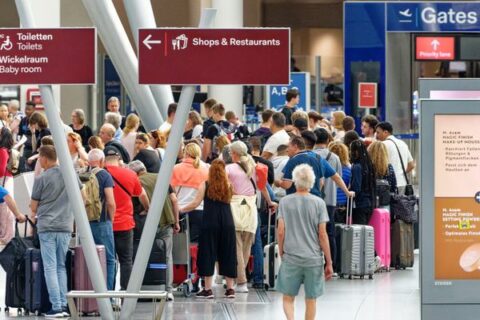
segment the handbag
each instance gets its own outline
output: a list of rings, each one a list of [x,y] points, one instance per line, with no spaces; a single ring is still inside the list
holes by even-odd
[[[415,208],[418,202],[417,196],[411,195],[391,194],[390,203],[390,209],[392,217],[395,220],[399,219],[407,223],[414,223],[418,221],[418,214]]]
[[[386,139],[392,142],[395,146],[397,150],[401,164],[401,165],[406,182],[407,183],[405,187],[404,195],[409,196],[414,195],[414,191],[413,187],[409,182],[408,176],[407,175],[405,169],[404,163],[399,149],[397,145],[393,140],[389,139]]]

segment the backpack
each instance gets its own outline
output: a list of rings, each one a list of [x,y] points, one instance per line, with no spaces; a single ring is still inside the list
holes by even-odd
[[[87,215],[89,221],[96,221],[100,220],[102,211],[102,203],[100,197],[100,193],[98,180],[95,174],[104,169],[99,168],[95,168],[88,172],[79,174],[80,181],[83,183],[85,190],[86,198],[85,203],[85,207]]]
[[[376,188],[375,188],[377,203],[377,207],[385,206],[390,205],[390,185],[387,179],[376,179],[375,184],[376,182]]]
[[[230,142],[232,142],[234,138],[235,128],[235,127],[231,125],[228,127],[222,126],[217,123],[216,123],[211,126],[214,126],[217,130],[218,134],[213,138],[212,143],[211,160],[217,159],[221,152],[217,145],[217,140],[221,137],[225,137]]]
[[[20,163],[20,152],[17,150],[12,148],[12,149],[9,150],[9,158],[7,164],[7,169],[12,175],[16,175],[20,173],[19,171]]]

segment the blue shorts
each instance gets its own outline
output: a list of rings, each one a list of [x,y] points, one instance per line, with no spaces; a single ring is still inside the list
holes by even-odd
[[[302,283],[304,284],[305,296],[306,299],[315,299],[322,295],[323,295],[325,286],[324,273],[324,266],[305,267],[294,265],[287,262],[283,261],[280,267],[277,282],[275,287],[277,291],[289,296],[297,296]]]

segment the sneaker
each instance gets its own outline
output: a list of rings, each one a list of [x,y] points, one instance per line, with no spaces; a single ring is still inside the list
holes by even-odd
[[[167,295],[167,301],[174,301],[174,297],[172,292],[168,292]]]
[[[253,289],[265,289],[265,287],[264,283],[253,283],[252,286]]]
[[[70,314],[68,306],[64,306],[63,308],[62,306],[62,313],[64,317],[70,317]]]
[[[241,293],[248,293],[249,291],[247,285],[247,283],[243,283],[245,284],[237,284],[236,288],[235,289],[236,292]]]
[[[120,312],[121,310],[121,306],[116,302],[112,302],[112,308],[114,312]]]
[[[53,310],[53,309],[44,314],[46,319],[59,318],[63,318],[64,316],[63,311],[61,310]]]
[[[376,256],[375,259],[375,272],[379,271],[383,266],[381,258],[378,256]]]
[[[230,299],[234,299],[235,297],[235,290],[233,289],[227,289],[225,292],[225,297]]]
[[[197,299],[198,298],[205,299],[213,299],[214,297],[214,295],[211,289],[209,290],[207,290],[203,289],[203,290],[196,294]]]
[[[339,277],[338,273],[334,272],[332,275],[332,278],[338,278]]]

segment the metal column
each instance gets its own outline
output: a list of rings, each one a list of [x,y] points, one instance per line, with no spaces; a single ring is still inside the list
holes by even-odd
[[[143,45],[139,42],[138,33],[138,29],[155,28],[157,27],[150,0],[124,0],[124,4],[130,25],[137,47],[137,52],[140,45]],[[170,86],[166,85],[150,85],[150,87],[160,112],[163,118],[167,119],[167,108],[170,103],[174,102],[173,94]]]
[[[181,93],[177,110],[172,127],[172,130],[165,154],[159,174],[162,178],[157,180],[151,203],[137,252],[127,289],[127,293],[135,293],[139,292],[142,283],[158,225],[161,218],[162,210],[167,194],[173,168],[175,164],[184,129],[184,125],[187,119],[193,100],[196,89],[195,86],[184,86]],[[136,297],[131,299],[125,299],[120,319],[126,320],[131,319],[136,306],[137,301]],[[213,9],[203,9],[199,28],[206,28],[211,27],[217,11]]]
[[[107,293],[107,288],[106,281],[101,270],[101,265],[96,250],[95,245],[80,191],[78,187],[78,181],[70,154],[68,150],[67,141],[61,118],[54,97],[51,85],[41,85],[40,88],[43,104],[45,105],[45,110],[51,129],[56,151],[60,162],[60,168],[64,181],[69,200],[72,206],[74,216],[81,240],[82,246],[85,253],[85,258],[90,277],[95,291],[99,293]],[[33,15],[27,0],[16,0],[16,4],[21,23],[24,28],[34,28],[35,26]],[[106,298],[97,300],[102,319],[113,319],[113,312],[110,301]]]
[[[158,129],[163,121],[163,117],[160,113],[152,93],[148,86],[138,84],[138,60],[132,47],[118,15],[111,0],[82,0],[89,16],[96,27],[99,35],[122,81],[126,88],[128,93],[132,99],[146,129],[151,130]]]
[[[212,8],[218,9],[218,14],[215,23],[215,28],[243,28],[243,0],[212,0]],[[239,85],[210,85],[208,88],[208,94],[209,98],[213,98],[222,103],[230,110],[234,111],[239,118],[242,118],[243,114],[243,86]]]

